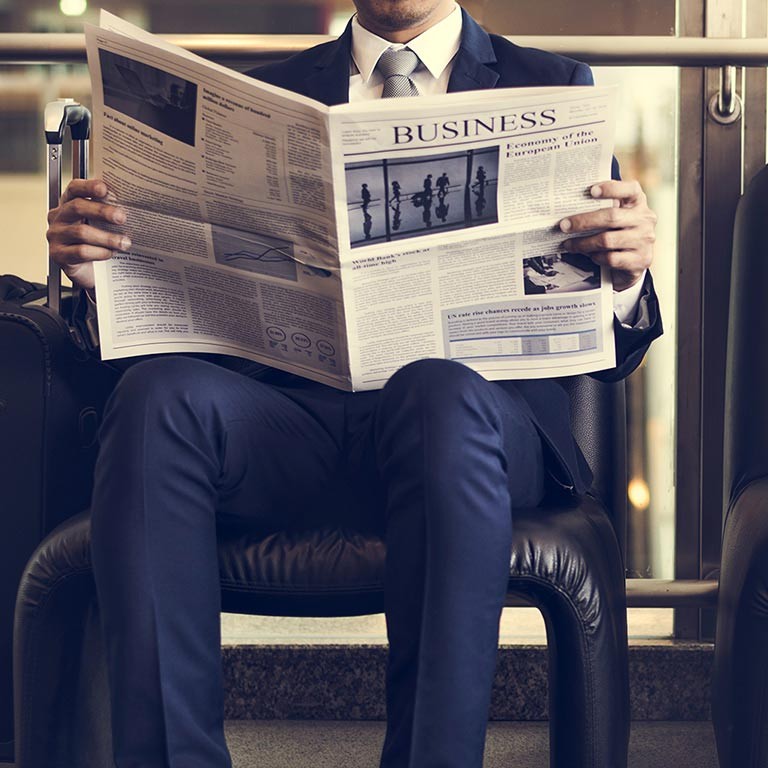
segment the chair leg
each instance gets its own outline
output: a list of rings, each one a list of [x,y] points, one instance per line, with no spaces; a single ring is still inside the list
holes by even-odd
[[[555,593],[542,609],[547,627],[549,668],[550,762],[551,768],[626,768],[629,742],[629,695],[626,608],[619,605],[602,617],[601,626],[593,632],[574,616],[574,607],[563,593]]]
[[[24,768],[111,768],[112,763],[110,712],[106,666],[92,575],[88,570],[62,575],[46,594],[38,594],[33,604],[21,595],[17,608],[14,644],[14,674],[16,733],[16,767]]]
[[[729,509],[724,531],[712,684],[712,717],[721,768],[768,768],[768,515],[768,478],[761,478],[744,489]]]
[[[556,511],[545,515],[535,512],[518,521],[518,536],[514,543],[511,565],[510,591],[523,595],[542,612],[547,627],[549,670],[550,762],[551,768],[627,768],[630,714],[626,598],[623,566],[617,539],[608,519],[601,511],[585,506],[581,509]]]

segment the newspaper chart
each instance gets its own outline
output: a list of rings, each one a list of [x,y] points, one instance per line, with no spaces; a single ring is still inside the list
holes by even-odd
[[[199,58],[104,12],[100,28],[85,27],[94,109],[94,169],[127,212],[131,249],[95,266],[99,327],[103,359],[159,353],[207,352],[241,356],[345,390],[379,389],[400,366],[423,357],[459,360],[490,380],[558,376],[601,370],[615,366],[611,273],[584,256],[562,251],[561,218],[611,204],[588,196],[591,184],[610,177],[614,123],[614,89],[593,87],[503,89],[327,106]]]

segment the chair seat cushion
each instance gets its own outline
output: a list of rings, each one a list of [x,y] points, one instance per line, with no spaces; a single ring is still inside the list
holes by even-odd
[[[342,528],[320,528],[306,531],[282,531],[265,535],[246,531],[220,529],[218,546],[223,608],[230,612],[275,615],[295,615],[336,616],[369,614],[383,612],[383,586],[385,547],[383,540],[374,534],[365,534]],[[259,604],[259,611],[253,611],[254,602]]]
[[[383,595],[385,544],[378,536],[335,527],[303,531],[285,531],[266,534],[242,529],[221,528],[218,541],[223,611],[269,615],[340,616],[383,612]],[[587,623],[597,619],[601,589],[595,589],[596,578],[603,586],[615,582],[616,564],[621,561],[612,527],[600,504],[588,496],[578,504],[515,510],[510,568],[510,592],[527,597],[546,588],[568,594]],[[90,571],[90,518],[85,512],[60,524],[39,546],[27,566],[19,594],[20,609],[33,612],[69,576]]]

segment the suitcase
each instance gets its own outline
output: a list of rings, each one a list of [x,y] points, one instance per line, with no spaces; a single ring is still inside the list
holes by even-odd
[[[73,296],[62,291],[60,269],[49,259],[48,287],[36,286],[16,277],[4,276],[0,293],[0,480],[0,761],[13,761],[12,627],[17,586],[26,562],[42,538],[60,522],[89,506],[98,423],[106,400],[119,374],[93,357],[79,332],[72,323]],[[48,170],[49,206],[57,206],[61,191],[61,152],[67,128],[72,137],[73,177],[86,177],[90,115],[84,107],[67,98],[49,104],[45,111]]]

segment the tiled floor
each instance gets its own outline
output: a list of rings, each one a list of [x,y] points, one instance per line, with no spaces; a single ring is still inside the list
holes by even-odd
[[[385,726],[380,722],[298,721],[241,721],[231,720],[226,723],[227,740],[233,759],[233,768],[376,768]],[[629,768],[717,768],[714,740],[710,723],[639,722],[632,724]],[[510,723],[490,723],[488,733],[484,768],[549,768],[548,743],[548,727],[546,723]],[[3,768],[14,768],[14,764],[0,763]]]
[[[377,768],[384,726],[381,722],[275,721],[227,721],[227,736],[233,758],[233,768],[355,768]],[[710,723],[637,722],[632,724],[629,768],[717,768],[713,735]],[[484,768],[549,768],[548,732],[546,723],[492,723],[489,727]]]
[[[386,633],[383,615],[340,618],[310,618],[246,616],[234,614],[222,614],[222,639],[224,645],[254,644],[258,645],[337,644],[366,645],[386,643]],[[503,611],[500,630],[500,641],[501,645],[538,644],[546,642],[545,629],[541,615],[536,608],[507,608]],[[673,610],[669,609],[635,609],[628,610],[628,626],[631,641],[640,643],[653,638],[655,643],[671,636]]]

